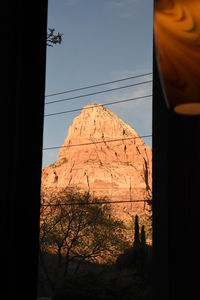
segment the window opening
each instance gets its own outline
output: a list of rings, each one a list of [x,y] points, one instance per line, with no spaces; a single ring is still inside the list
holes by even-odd
[[[91,299],[94,294],[97,299],[152,299],[151,275],[152,235],[152,213],[151,209],[152,193],[152,81],[153,1],[140,1],[122,0],[96,1],[64,0],[57,2],[49,0],[47,43],[46,88],[43,151],[43,164],[41,186],[40,241],[38,297],[54,297],[60,295],[69,299],[86,296]]]

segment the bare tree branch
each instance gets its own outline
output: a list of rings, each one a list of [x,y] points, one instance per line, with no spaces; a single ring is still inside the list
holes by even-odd
[[[57,34],[53,33],[55,32],[55,28],[48,28],[49,32],[47,34],[46,42],[47,46],[53,47],[53,46],[57,44],[61,44],[62,40],[62,38],[63,34],[59,32]]]

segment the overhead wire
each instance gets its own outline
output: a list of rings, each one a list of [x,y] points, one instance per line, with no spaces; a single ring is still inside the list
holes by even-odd
[[[146,95],[132,98],[120,100],[106,103],[99,104],[93,105],[86,107],[80,108],[69,110],[58,112],[46,114],[45,113],[44,117],[48,117],[58,115],[71,113],[80,111],[94,108],[104,106],[108,106],[117,104],[122,103],[133,101],[146,99],[147,98],[152,97],[152,94],[148,94],[150,95]]]
[[[120,87],[113,88],[105,90],[95,92],[91,93],[85,94],[80,95],[67,98],[55,100],[47,102],[45,102],[45,106],[51,104],[63,102],[69,101],[77,99],[94,95],[105,93],[109,92],[123,89],[131,87],[138,86],[144,84],[151,83],[152,81],[153,80],[149,80],[147,81],[136,83],[133,84]]]
[[[110,204],[114,204],[131,203],[148,202],[152,201],[152,199],[144,199],[140,200],[126,200],[122,201],[124,200],[118,201],[110,201],[94,202],[78,202],[66,203],[46,204],[41,204],[41,207],[52,207],[63,206],[80,205],[80,206],[83,205],[97,205]]]
[[[41,207],[50,207],[78,205],[97,205],[110,204],[131,203],[148,202],[153,199],[142,199],[140,200],[105,201],[101,202],[84,202],[80,203],[78,202],[70,203],[48,204],[41,204]],[[106,85],[123,81],[142,77],[152,75],[152,72],[149,73],[132,76],[121,79],[106,82],[82,87],[51,94],[45,95],[46,98],[69,93],[72,92],[79,91],[92,88]],[[70,113],[80,111],[87,109],[91,109],[98,106],[107,106],[137,100],[141,100],[147,98],[152,97],[152,95],[145,95],[143,96],[126,99],[105,103],[97,105],[69,110],[60,112],[52,113],[44,115],[44,117],[54,116],[57,115]],[[128,85],[95,92],[76,96],[63,99],[53,100],[54,101],[45,102],[45,105],[47,105],[55,103],[64,102],[84,97],[100,94],[108,92],[127,88],[144,84],[152,82],[152,80],[147,80],[149,81],[145,81]],[[96,144],[104,143],[108,142],[108,143],[112,142],[128,140],[140,138],[145,138],[152,137],[152,133],[148,135],[146,135],[135,137],[130,137],[118,139],[106,140],[79,144],[75,144],[63,146],[48,147],[42,149],[46,150],[62,148],[66,148]]]
[[[64,148],[68,148],[82,146],[86,146],[90,145],[103,143],[114,142],[126,140],[136,139],[141,138],[145,138],[152,137],[152,134],[148,134],[150,135],[143,135],[136,137],[130,137],[117,139],[107,140],[98,141],[85,143],[66,145],[67,146],[60,146],[48,147],[41,149],[44,150],[48,150]]]
[[[152,75],[152,72],[148,72],[150,73],[141,74],[133,76],[128,77],[121,79],[110,81],[102,83],[91,85],[86,86],[78,88],[76,88],[60,92],[49,94],[45,95],[45,98],[50,97],[51,97],[64,94],[77,91],[88,89],[101,86],[108,85],[114,83],[120,82],[128,80],[142,77],[150,75]]]

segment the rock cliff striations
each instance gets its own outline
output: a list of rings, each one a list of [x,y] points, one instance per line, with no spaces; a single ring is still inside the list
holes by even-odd
[[[121,201],[122,203],[112,204],[113,215],[125,221],[129,221],[137,212],[138,216],[144,212],[146,202],[136,202],[130,203],[125,201],[134,200],[151,199],[152,181],[152,151],[139,136],[136,131],[119,118],[113,113],[102,105],[95,105],[91,104],[84,107],[79,116],[76,117],[70,127],[66,138],[55,163],[42,169],[42,188],[47,191],[50,190],[55,192],[66,187],[77,187],[81,190],[88,191],[93,195],[98,196],[107,196],[110,201]],[[94,108],[87,109],[92,106]]]

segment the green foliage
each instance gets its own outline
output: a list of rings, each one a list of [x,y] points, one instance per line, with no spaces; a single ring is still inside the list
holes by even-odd
[[[48,166],[50,167],[55,167],[56,165],[56,163],[53,163]]]
[[[142,225],[141,233],[139,237],[139,218],[136,214],[135,220],[135,224],[134,241],[133,247],[126,250],[118,257],[117,262],[118,267],[122,269],[124,268],[128,268],[135,269],[140,275],[144,276],[144,275],[148,277],[148,279],[150,279],[152,270],[152,248],[151,246],[146,244],[146,240],[145,227],[146,226]]]
[[[118,299],[123,300],[152,300],[152,293],[151,286],[146,283],[141,276],[135,274],[135,271],[130,269],[128,270],[120,270],[113,266],[113,268],[98,272],[93,272],[86,274],[83,276],[68,276],[66,281],[64,285],[58,290],[53,300],[79,299],[96,300],[105,299],[110,300],[114,300]]]
[[[62,161],[63,163],[67,163],[68,161],[69,160],[65,157],[63,157]]]
[[[136,245],[140,243],[139,230],[138,216],[136,214],[135,218],[135,222],[134,229],[135,229],[134,234],[134,245]]]
[[[141,244],[146,244],[146,239],[145,228],[144,230],[145,226],[143,225],[142,224],[141,235]]]
[[[63,164],[68,162],[68,159],[65,157],[64,157],[58,162],[56,162],[49,165],[49,167],[56,168],[54,167],[58,167],[62,165],[63,165]]]
[[[95,263],[113,263],[113,260],[123,251],[131,245],[124,238],[123,234],[125,227],[123,222],[116,220],[111,217],[111,208],[109,204],[104,204],[100,205],[101,201],[105,203],[106,199],[102,198],[93,197],[88,193],[83,193],[70,189],[64,189],[58,196],[53,206],[49,207],[42,207],[41,209],[40,244],[41,255],[45,253],[51,253],[57,256],[57,261],[54,267],[56,273],[62,269],[62,274],[63,280],[67,273],[71,262],[75,263],[74,272],[77,272],[84,261],[89,261]]]
[[[145,229],[145,236],[147,245],[148,244],[152,244],[152,221],[150,217],[149,213],[143,213],[138,219],[138,223],[140,228],[142,229],[143,224]],[[133,233],[134,236],[135,228],[134,230],[135,224],[135,217],[133,217],[131,223],[127,229],[130,233],[134,232]],[[134,240],[134,237],[133,238]]]
[[[120,255],[119,256],[117,260],[117,264],[120,269],[126,268],[135,269],[140,273],[142,273],[147,265],[150,267],[152,258],[152,247],[148,245],[140,244],[137,245],[124,251],[124,253]]]

